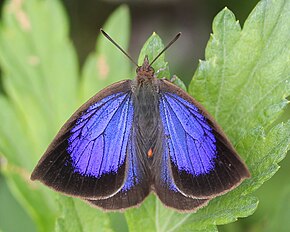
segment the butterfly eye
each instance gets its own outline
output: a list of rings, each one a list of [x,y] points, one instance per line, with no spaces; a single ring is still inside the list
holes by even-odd
[[[138,73],[140,71],[141,67],[139,65],[136,69],[136,73]]]

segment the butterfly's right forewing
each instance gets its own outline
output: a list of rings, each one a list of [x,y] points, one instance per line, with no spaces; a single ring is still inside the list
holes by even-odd
[[[116,193],[122,186],[125,180],[127,165],[127,155],[134,114],[132,103],[131,81],[129,80],[114,84],[103,90],[92,98],[78,110],[71,117],[62,128],[45,153],[34,170],[31,177],[33,180],[38,179],[50,187],[66,194],[84,198],[97,199],[104,198]]]

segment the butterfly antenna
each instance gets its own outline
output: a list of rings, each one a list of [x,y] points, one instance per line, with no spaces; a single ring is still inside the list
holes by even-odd
[[[137,66],[138,66],[138,65],[125,50],[112,39],[102,28],[100,30],[103,35],[111,42],[125,55]]]
[[[158,54],[150,64],[150,66],[165,52],[181,35],[181,32],[180,32],[170,41],[172,42],[169,42],[167,46]]]

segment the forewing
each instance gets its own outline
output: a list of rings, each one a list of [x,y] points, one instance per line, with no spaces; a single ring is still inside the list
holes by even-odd
[[[132,125],[134,111],[132,102],[131,81],[128,80],[114,84],[103,90],[91,99],[77,111],[73,115],[64,125],[45,153],[32,173],[31,179],[37,179],[56,190],[71,195],[86,198],[97,199],[106,197],[118,191],[123,185],[127,166],[126,161],[126,155],[128,151],[128,143]]]
[[[231,144],[214,120],[205,110],[204,108],[184,91],[170,83],[160,80],[160,114],[170,159],[170,165],[174,182],[179,190],[186,195],[196,198],[210,198],[224,193],[236,186],[244,179],[250,176],[246,167],[239,157]]]
[[[136,134],[133,127],[127,147],[126,157],[127,161],[126,160],[127,165],[125,181],[123,186],[118,192],[111,196],[105,199],[95,200],[88,200],[88,202],[96,206],[106,210],[121,210],[130,207],[139,205],[145,198],[149,194],[150,190],[150,174],[140,155],[138,155],[138,151],[136,141]]]

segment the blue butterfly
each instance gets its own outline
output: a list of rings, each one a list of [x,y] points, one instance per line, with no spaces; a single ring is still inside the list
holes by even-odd
[[[225,135],[215,121],[199,103],[180,88],[165,79],[156,79],[152,63],[180,36],[180,32],[150,64],[147,55],[142,65],[136,69],[137,77],[133,80],[125,80],[111,85],[98,93],[76,111],[64,125],[56,136],[35,168],[31,176],[32,180],[39,180],[50,187],[65,194],[81,198],[93,205],[106,210],[120,210],[139,205],[152,191],[156,194],[163,204],[180,211],[194,211],[205,205],[213,198],[229,191],[237,186],[246,178],[250,177],[249,171]],[[101,32],[132,60],[102,29]]]

